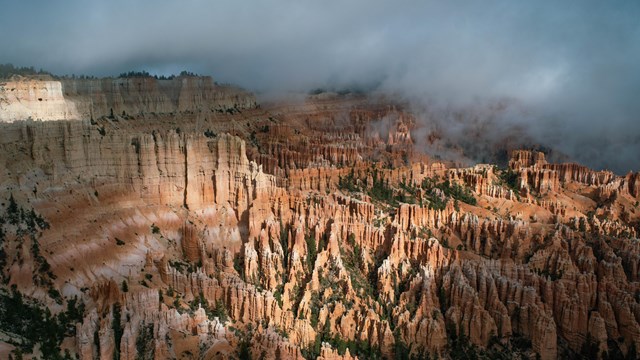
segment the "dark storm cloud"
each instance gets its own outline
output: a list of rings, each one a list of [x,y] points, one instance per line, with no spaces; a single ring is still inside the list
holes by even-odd
[[[486,129],[486,138],[495,142],[524,133],[534,141],[561,150],[577,160],[598,167],[608,167],[620,172],[640,169],[640,20],[640,3],[633,1],[403,1],[314,1],[198,1],[124,1],[110,1],[36,1],[6,2],[0,15],[0,62],[38,66],[57,73],[110,75],[133,69],[162,73],[174,73],[184,69],[213,75],[217,80],[232,82],[257,90],[299,90],[322,86],[380,85],[379,90],[395,92],[411,100],[421,112],[424,125],[435,126],[462,141],[472,139],[472,129]],[[477,112],[477,116],[454,117],[451,108]],[[497,103],[509,104],[507,111],[491,112]]]

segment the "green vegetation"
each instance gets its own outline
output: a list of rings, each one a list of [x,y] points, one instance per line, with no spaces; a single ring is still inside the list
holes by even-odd
[[[464,187],[457,183],[452,184],[447,180],[438,186],[444,193],[447,196],[465,203],[472,205],[476,205],[477,201],[473,195],[468,187]]]
[[[336,334],[332,336],[326,324],[324,328],[321,332],[319,332],[313,344],[310,344],[307,348],[301,349],[302,355],[307,359],[316,359],[320,354],[321,346],[323,342],[330,344],[333,348],[337,350],[340,355],[345,355],[347,348],[352,356],[356,355],[361,359],[371,359],[373,360],[382,358],[379,348],[371,346],[368,342],[360,340],[345,340]]]
[[[7,216],[9,223],[13,225],[17,225],[19,221],[19,209],[17,204],[13,196],[13,194],[11,194],[9,200],[9,204],[7,207]]]
[[[48,75],[55,79],[97,79],[97,77],[89,75],[56,75],[42,69],[36,70],[33,66],[27,67],[14,66],[13,64],[8,63],[6,64],[0,64],[0,79],[7,79],[14,75],[26,76],[43,75]],[[140,71],[134,71],[124,72],[118,75],[118,78],[152,78],[158,80],[172,80],[179,76],[185,76],[194,77],[199,76],[198,74],[184,70],[179,73],[179,75],[152,75],[147,71],[144,70]]]
[[[578,230],[581,232],[586,232],[586,226],[587,222],[585,217],[580,217],[579,220]]]
[[[0,217],[0,280],[4,280],[4,272],[3,270],[6,265],[7,259],[7,255],[4,249],[4,244],[6,233],[5,235],[4,226],[4,218]]]
[[[263,149],[261,144],[257,136],[257,134],[255,130],[250,133],[249,142],[256,148],[260,154],[264,154],[265,152],[265,150]]]
[[[471,344],[468,339],[462,331],[458,334],[456,325],[452,324],[447,324],[447,333],[450,340],[449,344],[449,348],[450,354],[453,359],[479,359],[478,348]]]
[[[6,64],[0,64],[0,78],[9,78],[13,75],[27,76],[32,75],[50,75],[52,74],[41,69],[37,70],[32,66],[30,67],[17,67],[12,64],[8,63]]]
[[[519,175],[510,168],[506,168],[508,169],[501,170],[499,174],[499,178],[501,182],[501,184],[505,186],[514,192],[519,199],[520,188],[519,190],[518,181]]]
[[[375,169],[372,176],[373,184],[371,188],[368,192],[368,195],[373,199],[382,202],[387,203],[394,207],[398,207],[398,201],[393,197],[394,193],[392,188],[390,187],[388,179],[384,180],[382,176],[379,175],[378,169]]]
[[[100,353],[100,342],[99,333],[99,329],[100,328],[96,327],[93,337],[93,342],[98,354]]]
[[[27,240],[31,243],[30,249],[33,262],[33,271],[32,276],[34,284],[47,288],[47,294],[59,304],[63,303],[62,297],[58,290],[54,287],[53,280],[57,279],[53,273],[50,265],[41,252],[38,240],[44,230],[49,229],[49,223],[32,209],[26,210],[18,205],[11,193],[5,213],[6,217],[0,216],[0,278],[4,279],[4,272],[2,271],[6,265],[7,255],[4,249],[4,238],[8,232],[14,233],[21,245]],[[16,260],[22,264],[22,258],[19,252]]]
[[[367,275],[362,270],[363,266],[362,249],[355,241],[355,236],[352,232],[348,237],[347,242],[351,247],[351,249],[340,248],[343,264],[350,276],[352,286],[358,293],[361,289],[367,295],[375,299],[375,294],[374,287],[370,282]],[[377,272],[377,268],[373,270]]]
[[[177,294],[174,299],[173,303],[172,304],[175,309],[179,311],[178,312],[182,313],[181,308],[182,310],[181,298],[180,294]]]
[[[398,201],[406,203],[413,204],[417,203],[420,195],[420,186],[413,185],[413,181],[410,181],[407,183],[406,179],[403,178],[399,185],[403,192],[397,197]]]
[[[144,71],[130,71],[125,73],[121,73],[118,77],[119,78],[151,78],[152,76],[149,72],[142,70]]]
[[[311,313],[310,318],[310,322],[311,326],[315,329],[317,326],[319,322],[320,302],[320,297],[319,293],[314,291],[311,295],[310,306]]]
[[[251,341],[253,337],[253,329],[250,323],[249,325],[248,323],[246,332],[239,330],[236,331],[236,335],[240,340],[236,349],[236,353],[238,360],[253,360],[251,348]]]
[[[555,281],[561,279],[564,273],[563,269],[559,269],[555,271],[550,271],[546,269],[532,269],[532,271],[536,273],[538,275],[544,277],[548,277],[551,281]]]
[[[209,303],[202,292],[192,300],[189,304],[191,311],[195,311],[198,307],[198,306],[202,307],[209,318],[212,319],[216,316],[220,322],[224,323],[228,321],[228,316],[225,304],[221,299],[217,300],[214,307],[210,307]]]
[[[244,272],[244,258],[241,253],[238,253],[234,258],[233,262],[233,266],[236,271],[240,277],[244,280],[245,279]]]
[[[274,290],[273,295],[274,297],[281,309],[283,306],[283,300],[282,298],[284,285],[280,285]]]
[[[136,340],[136,360],[153,360],[155,357],[154,327],[154,323],[146,324],[143,322],[141,325],[140,331]]]
[[[237,350],[238,359],[241,360],[251,360],[253,359],[251,351],[250,342],[249,340],[245,340],[243,339],[239,344]]]
[[[384,179],[377,168],[372,171],[370,170],[367,172],[372,174],[373,183],[371,188],[367,190],[367,194],[374,200],[379,202],[386,203],[393,207],[397,207],[399,205],[398,200],[394,196],[394,189],[389,185],[389,181]],[[351,192],[359,192],[364,190],[359,184],[361,179],[356,178],[354,170],[351,169],[350,173],[344,177],[339,177],[338,186],[341,190]]]
[[[201,261],[199,261],[195,264],[190,262],[179,260],[169,260],[169,265],[174,268],[179,272],[184,274],[187,273],[192,273],[196,271],[198,267],[202,267],[202,265]],[[145,274],[145,278],[146,278],[151,281],[152,275],[150,274]]]
[[[368,282],[372,290],[373,297],[376,298],[378,297],[378,270],[382,264],[384,260],[383,256],[378,255],[375,259],[374,265],[370,269],[369,273],[367,277]]]
[[[113,358],[115,360],[120,360],[120,347],[121,341],[124,331],[121,321],[121,304],[117,303],[113,305],[113,314],[112,329],[114,334],[115,344]]]
[[[285,270],[285,273],[288,269],[289,255],[289,226],[283,226],[282,221],[281,219],[280,222],[280,244],[282,248],[283,252],[283,266]]]
[[[415,204],[419,203],[422,206],[425,202],[429,208],[439,210],[444,210],[450,198],[454,200],[454,205],[459,211],[459,202],[463,202],[471,205],[477,205],[477,200],[473,195],[472,191],[467,187],[448,180],[441,182],[438,177],[432,178],[425,178],[420,185],[415,185],[413,181],[404,179],[399,183],[397,189],[391,186],[388,179],[385,179],[378,169],[372,169],[368,170],[366,176],[371,176],[372,186],[368,189],[363,188],[363,181],[355,175],[353,168],[346,176],[339,177],[338,186],[341,190],[348,192],[361,192],[365,191],[374,201],[385,204],[393,208],[399,207],[400,203]]]
[[[119,74],[118,78],[153,78],[157,80],[171,80],[179,76],[185,76],[194,77],[198,76],[197,74],[189,71],[184,70],[180,72],[177,76],[172,74],[167,76],[163,75],[160,76],[156,75],[152,75],[148,72],[144,70],[140,71],[131,71]]]
[[[439,287],[438,296],[441,314],[446,314],[446,312],[449,306],[444,287],[442,285]]]
[[[430,360],[431,358],[430,354],[424,349],[419,349],[415,354],[411,354],[412,346],[407,345],[401,338],[396,330],[394,333],[395,342],[393,351],[395,360]],[[439,358],[436,355],[434,358],[435,359]]]
[[[339,275],[340,269],[332,260],[328,265],[328,269],[318,269],[318,277],[322,291],[329,288],[332,290],[330,298],[323,298],[322,302],[326,304],[334,304],[337,302],[342,302],[346,308],[351,308],[352,304],[352,300],[346,301],[347,284],[345,280],[340,278]],[[312,293],[310,306],[313,314],[315,306],[317,311],[322,306],[321,299],[314,293]]]
[[[354,169],[352,168],[350,172],[347,176],[343,177],[341,176],[339,177],[338,186],[341,190],[343,190],[351,192],[355,192],[360,191],[360,187],[357,184],[357,179],[355,178]]]
[[[216,302],[216,306],[212,309],[209,315],[213,317],[218,317],[220,321],[220,322],[224,323],[228,321],[228,317],[226,308],[222,300],[217,300]]]
[[[315,237],[316,233],[315,234],[315,229],[312,229],[306,234],[305,239],[307,247],[307,257],[306,257],[308,269],[309,274],[313,272],[313,270],[317,255],[317,246]]]
[[[11,193],[6,211],[7,219],[9,224],[17,226],[23,232],[22,226],[25,225],[27,233],[36,233],[38,229],[43,230],[49,229],[49,223],[32,209],[26,211],[17,204],[12,194]]]
[[[83,321],[86,306],[82,300],[78,301],[77,297],[72,298],[67,300],[66,312],[62,312],[58,315],[60,323],[65,325],[66,331],[66,335],[69,336],[75,335],[75,324]]]
[[[0,328],[19,340],[10,343],[19,348],[21,352],[28,353],[32,352],[35,345],[39,343],[41,351],[52,359],[64,359],[60,352],[60,345],[65,336],[75,336],[75,323],[82,320],[85,308],[84,302],[79,302],[76,298],[68,300],[66,310],[56,316],[51,314],[48,308],[34,300],[24,297],[14,286],[9,294],[6,290],[0,290]]]
[[[448,179],[441,183],[439,183],[437,178],[425,178],[421,185],[422,189],[426,191],[426,197],[429,202],[429,207],[438,210],[442,210],[445,208],[449,198],[454,198],[454,206],[456,206],[456,202],[460,201],[472,205],[477,205],[477,201],[469,188],[456,183],[451,183]],[[438,191],[436,189],[440,190],[443,195],[444,193],[445,199],[438,195]]]
[[[47,260],[41,255],[38,240],[32,233],[31,240],[31,250],[34,261],[34,268],[33,279],[35,284],[48,287],[48,291],[50,295],[57,295],[57,290],[53,286],[53,281],[56,277],[51,270],[51,267]],[[53,297],[60,305],[62,299],[58,296]]]
[[[446,327],[449,343],[449,354],[452,359],[498,359],[502,360],[524,358],[524,355],[532,350],[531,346],[531,341],[517,333],[512,336],[507,344],[500,344],[499,338],[494,333],[490,339],[487,348],[482,348],[472,344],[462,329],[458,329],[456,325],[449,323]],[[560,357],[564,358],[566,357],[559,354]]]

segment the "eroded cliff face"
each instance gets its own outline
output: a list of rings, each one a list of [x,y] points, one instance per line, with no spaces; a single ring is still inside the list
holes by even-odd
[[[515,358],[555,359],[586,354],[597,358],[631,356],[640,345],[640,241],[636,240],[640,215],[637,173],[620,176],[571,164],[548,164],[542,153],[514,151],[508,170],[485,164],[463,169],[434,160],[413,150],[413,118],[399,107],[355,96],[310,97],[305,103],[283,104],[201,115],[189,113],[188,106],[172,115],[103,118],[92,121],[18,122],[2,125],[0,185],[2,189],[2,277],[27,299],[38,299],[56,315],[63,332],[55,346],[83,359],[189,358],[222,359],[239,357],[348,359],[486,356],[506,353]],[[128,113],[159,85],[143,84],[143,97],[135,100],[135,88],[121,89],[122,100],[104,100]],[[27,352],[45,351],[17,332],[0,346],[2,357],[21,344]],[[150,107],[162,110],[166,103],[159,100]],[[9,300],[11,291],[5,289],[0,295]],[[87,87],[105,84],[86,82]]]
[[[86,79],[72,79],[66,78],[58,80],[46,77],[17,77],[0,82],[0,121],[4,122],[29,119],[38,120],[63,120],[96,119],[105,116],[133,117],[148,114],[175,114],[189,112],[218,112],[248,109],[256,106],[256,101],[252,94],[235,87],[215,84],[212,77],[180,76],[169,80],[161,80],[149,77]]]
[[[29,79],[26,78],[0,82],[0,121],[5,122],[20,120],[26,120],[27,118],[49,120],[80,119],[80,114],[75,103],[69,99],[65,99],[63,95],[62,84],[60,81]]]

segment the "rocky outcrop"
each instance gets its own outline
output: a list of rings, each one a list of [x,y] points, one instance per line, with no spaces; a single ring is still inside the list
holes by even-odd
[[[79,179],[88,183],[99,192],[103,189],[125,193],[134,192],[147,202],[199,209],[213,203],[232,205],[240,214],[245,211],[260,189],[275,184],[275,180],[262,172],[259,166],[247,160],[243,141],[232,136],[222,135],[212,140],[201,134],[180,134],[174,131],[144,133],[111,133],[104,135],[86,122],[54,123],[13,123],[5,133],[6,152],[18,152],[50,177],[51,184],[59,184]],[[26,145],[26,153],[19,150]],[[54,142],[59,146],[51,146]]]
[[[63,95],[62,84],[60,81],[32,79],[21,79],[15,78],[8,81],[0,81],[0,122],[8,122],[18,120],[34,119],[53,120],[76,119],[81,119],[80,111],[75,102],[67,98]]]
[[[77,79],[27,78],[15,77],[0,84],[0,121],[6,122],[29,119],[40,120],[64,120],[95,119],[105,116],[113,117],[118,116],[127,117],[154,113],[159,114],[239,110],[256,107],[254,95],[237,88],[215,84],[211,77],[179,76],[169,80],[161,80],[151,77],[87,79]]]
[[[527,187],[532,189],[539,193],[550,191],[557,191],[560,184],[568,183],[572,182],[596,187],[603,186],[612,182],[616,177],[611,171],[594,171],[584,166],[572,163],[558,164],[550,164],[545,161],[543,153],[520,150],[512,152],[512,158],[509,163],[510,167],[519,172],[521,187]]]
[[[530,167],[535,165],[540,166],[547,164],[544,153],[525,150],[515,150],[511,152],[511,157],[509,161],[509,167],[513,169],[519,169],[525,167]]]
[[[101,109],[116,104],[119,114],[96,121],[41,122],[31,121],[2,124],[0,184],[6,204],[10,194],[25,209],[16,216],[26,219],[23,225],[1,222],[7,260],[2,274],[21,291],[42,301],[54,312],[60,312],[74,295],[87,307],[63,347],[83,359],[110,358],[134,359],[143,352],[158,358],[229,358],[250,351],[254,357],[291,359],[312,358],[339,359],[369,358],[374,352],[389,359],[401,354],[446,357],[460,351],[548,359],[577,356],[589,350],[594,357],[624,356],[640,346],[640,308],[637,297],[640,274],[640,243],[637,239],[638,176],[632,173],[622,177],[569,164],[548,164],[542,153],[515,151],[508,171],[487,164],[459,169],[414,153],[413,118],[394,107],[365,104],[356,97],[344,102],[332,95],[274,110],[227,111],[208,120],[192,114],[212,98],[191,92],[210,85],[196,81],[163,98],[164,84],[127,79],[119,89],[94,99]],[[148,101],[151,110],[176,112],[185,123],[171,123],[173,115],[127,118],[135,103]],[[110,85],[99,79],[68,90],[70,98]],[[28,235],[30,208],[51,224]],[[45,258],[51,274],[33,272]],[[54,289],[62,294],[62,306],[53,299]],[[226,125],[244,138],[223,133]],[[45,274],[52,284],[39,284]],[[1,219],[10,219],[3,205]],[[144,98],[148,92],[159,96],[153,99]]]
[[[496,175],[494,173],[494,167],[490,165],[477,165],[471,168],[453,169],[447,170],[447,176],[451,182],[460,182],[471,188],[474,192],[478,194],[500,199],[514,200],[516,199],[516,195],[513,191],[502,186],[496,185],[497,181]]]

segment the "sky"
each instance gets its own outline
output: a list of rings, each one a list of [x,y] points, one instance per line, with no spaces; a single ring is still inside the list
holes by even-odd
[[[391,93],[410,101],[425,127],[434,127],[459,142],[495,144],[521,136],[568,155],[572,159],[596,168],[606,168],[622,173],[640,168],[640,1],[567,1],[434,1],[326,0],[322,1],[280,0],[206,0],[16,1],[0,0],[0,62],[46,69],[57,74],[115,75],[132,70],[146,70],[155,74],[170,74],[186,70],[213,76],[217,81],[234,83],[262,93],[310,90],[319,87],[361,87]],[[480,129],[486,133],[481,139],[469,135]]]

